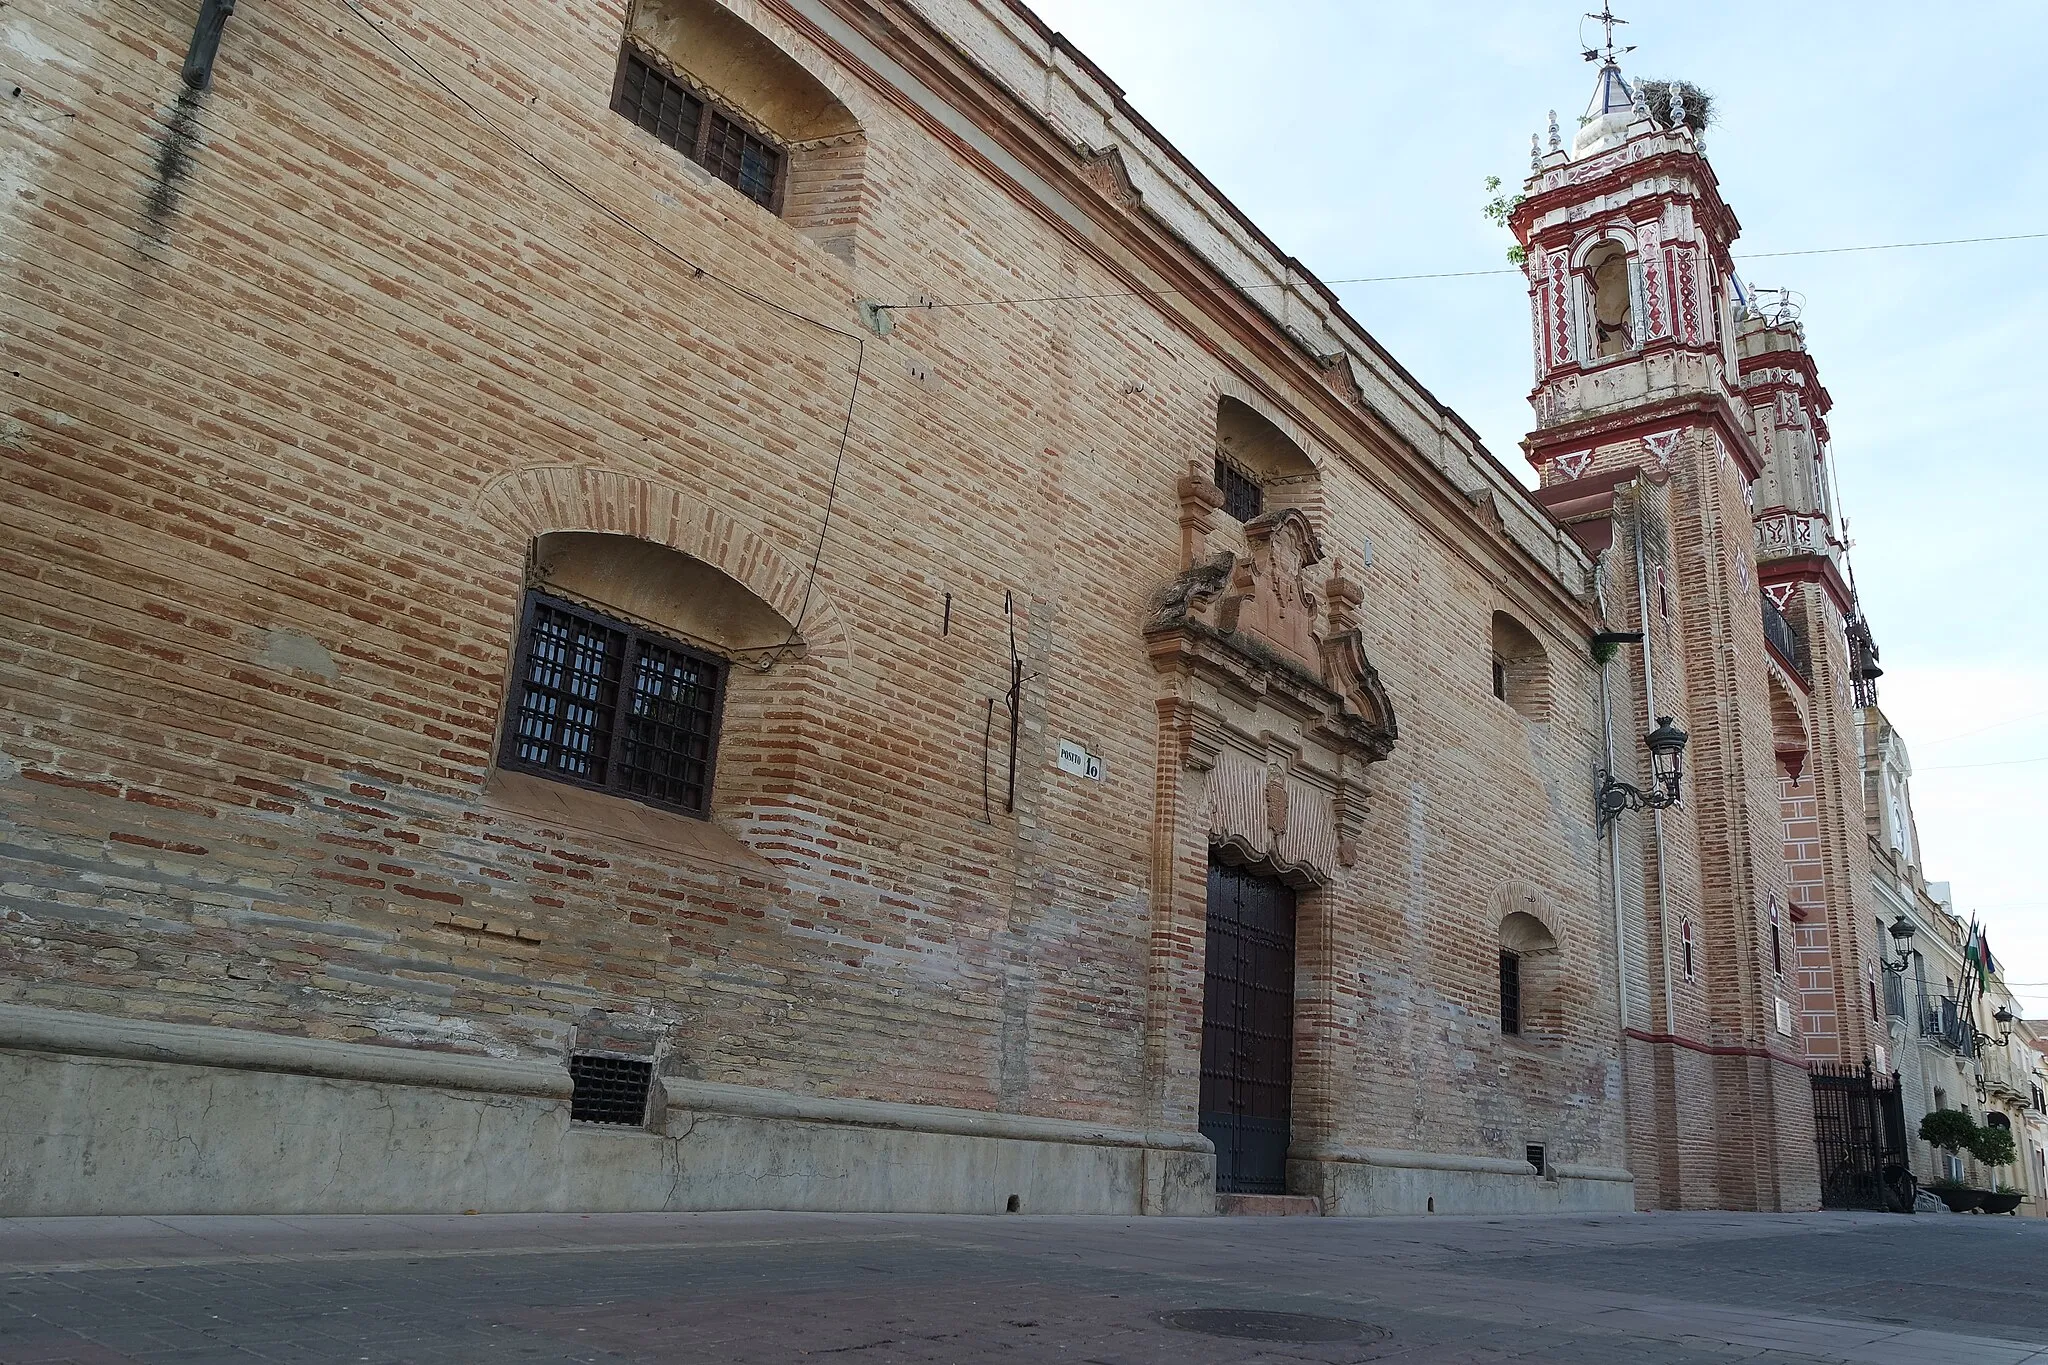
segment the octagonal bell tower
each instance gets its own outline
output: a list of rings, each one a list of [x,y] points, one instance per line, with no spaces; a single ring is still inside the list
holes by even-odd
[[[1631,87],[1615,63],[1603,65],[1584,121],[1566,148],[1552,113],[1548,152],[1532,145],[1532,172],[1510,222],[1526,254],[1536,366],[1532,399],[1538,427],[1528,446],[1546,484],[1583,475],[1587,462],[1567,458],[1582,447],[1569,434],[1586,422],[1628,412],[1645,413],[1678,404],[1729,403],[1736,385],[1730,247],[1740,229],[1690,126],[1682,102],[1652,114],[1647,90]]]
[[[1640,1207],[1786,1210],[1816,1207],[1821,1197],[1806,1046],[1809,975],[1793,930],[1807,913],[1839,923],[1853,914],[1853,894],[1837,880],[1792,875],[1784,774],[1813,748],[1812,682],[1797,649],[1768,633],[1785,622],[1764,593],[1755,524],[1757,484],[1764,471],[1749,398],[1730,248],[1740,230],[1701,147],[1706,114],[1697,92],[1677,83],[1628,81],[1609,40],[1586,113],[1567,145],[1553,114],[1509,223],[1525,253],[1535,359],[1534,426],[1523,445],[1542,482],[1536,495],[1600,562],[1601,608],[1610,630],[1643,635],[1607,662],[1604,695],[1616,742],[1606,765],[1616,778],[1641,785],[1647,777],[1640,737],[1667,715],[1691,734],[1681,806],[1633,813],[1606,825],[1626,998],[1624,1033],[1631,1153]],[[1867,1021],[1834,1010],[1839,1060],[1868,1055],[1875,1036]],[[1798,896],[1842,899],[1842,906],[1807,906]]]

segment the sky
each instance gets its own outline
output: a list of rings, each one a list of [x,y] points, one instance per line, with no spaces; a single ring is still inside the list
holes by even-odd
[[[2038,410],[2047,405],[2048,240],[1747,259],[1765,253],[2048,231],[2048,140],[2039,135],[2048,7],[2037,0],[1988,0],[1953,12],[1898,0],[1617,1],[1625,74],[1689,79],[1716,97],[1707,155],[1743,228],[1734,251],[1746,282],[1803,294],[1806,337],[1834,403],[1830,423],[1858,590],[1883,654],[1879,703],[1907,740],[1926,877],[1951,882],[1960,913],[1978,915],[2029,1017],[2048,1018],[2048,888],[2036,857],[2048,808],[2048,574],[2039,558],[2048,487]],[[1518,185],[1528,169],[1529,138],[1556,108],[1567,137],[1591,95],[1595,71],[1579,58],[1583,3],[1536,0],[1030,0],[1125,90],[1126,98],[1281,246],[1325,280],[1503,267],[1508,237],[1481,215],[1487,175]],[[1348,310],[1518,473],[1531,376],[1526,294],[1518,275],[1335,286]]]

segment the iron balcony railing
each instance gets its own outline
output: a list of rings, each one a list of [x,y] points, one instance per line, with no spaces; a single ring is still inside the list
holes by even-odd
[[[1793,668],[1802,679],[1811,680],[1811,663],[1806,644],[1797,629],[1768,596],[1760,596],[1763,629],[1766,639],[1779,656]]]
[[[1964,1007],[1952,997],[1943,997],[1923,1009],[1919,1033],[1962,1057],[1976,1056],[1974,1028]]]

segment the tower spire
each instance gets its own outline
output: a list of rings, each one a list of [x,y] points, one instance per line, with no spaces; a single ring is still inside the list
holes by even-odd
[[[1583,59],[1589,62],[1600,61],[1604,67],[1616,67],[1618,56],[1635,50],[1633,45],[1623,47],[1617,50],[1614,40],[1614,30],[1617,25],[1626,25],[1629,21],[1616,17],[1611,10],[1611,0],[1603,0],[1603,10],[1597,13],[1587,13],[1584,17],[1601,22],[1604,32],[1604,43],[1601,49],[1587,48],[1582,51]]]
[[[1600,47],[1582,47],[1582,57],[1589,63],[1600,63],[1595,93],[1587,112],[1588,120],[1596,120],[1608,115],[1632,113],[1636,102],[1635,95],[1620,71],[1617,58],[1635,50],[1633,45],[1616,47],[1614,29],[1629,22],[1612,14],[1611,0],[1603,0],[1603,10],[1583,16],[1598,22],[1603,26],[1604,40]]]

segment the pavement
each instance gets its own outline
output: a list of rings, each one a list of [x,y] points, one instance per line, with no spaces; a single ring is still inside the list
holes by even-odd
[[[1073,1362],[1077,1365],[1291,1365],[1295,1363],[1672,1362],[1867,1362],[1871,1365],[2048,1365],[2048,1221],[1962,1216],[1670,1214],[1428,1219],[970,1217],[728,1214],[0,1219],[0,1363],[110,1365],[114,1362],[818,1362],[822,1365]]]

